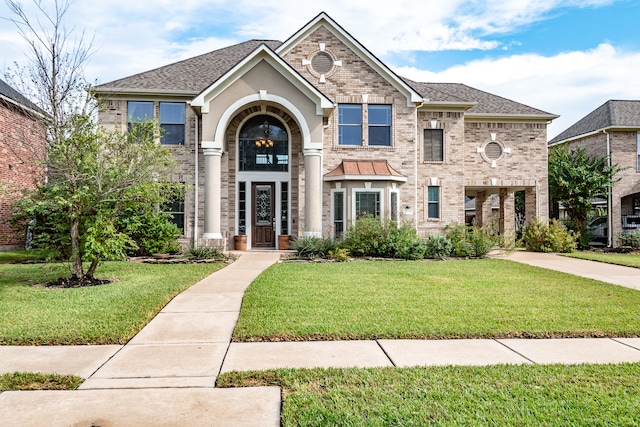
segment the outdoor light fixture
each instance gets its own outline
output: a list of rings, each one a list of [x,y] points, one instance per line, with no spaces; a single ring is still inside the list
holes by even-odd
[[[431,128],[434,129],[437,127],[438,121],[434,119],[430,121]]]
[[[263,128],[264,136],[266,136],[262,139],[259,139],[255,141],[255,145],[260,148],[270,148],[274,146],[273,140],[269,139],[269,137],[271,132],[269,123],[266,119],[263,124]]]

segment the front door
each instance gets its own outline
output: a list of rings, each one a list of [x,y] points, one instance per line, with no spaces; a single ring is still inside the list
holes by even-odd
[[[261,248],[275,248],[275,200],[274,183],[252,183],[253,205],[253,219],[252,242],[252,247]]]

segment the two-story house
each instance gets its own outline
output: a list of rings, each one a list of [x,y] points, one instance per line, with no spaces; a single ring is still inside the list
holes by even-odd
[[[465,195],[476,198],[476,222],[489,222],[493,193],[500,197],[498,226],[506,234],[514,231],[514,192],[525,191],[527,220],[548,216],[547,147],[547,123],[558,116],[457,83],[422,83],[401,78],[326,14],[322,12],[285,41],[252,40],[98,86],[96,96],[102,100],[101,123],[123,129],[133,120],[155,117],[164,129],[161,142],[175,148],[185,171],[175,178],[192,187],[185,200],[169,210],[178,218],[186,239],[230,239],[234,236],[246,236],[249,248],[279,248],[277,235],[305,236],[340,235],[361,215],[366,213],[399,221],[411,220],[422,235],[442,232],[447,224],[465,222]]]
[[[550,150],[562,144],[571,148],[584,147],[588,155],[594,157],[609,156],[611,164],[620,166],[624,169],[614,178],[620,179],[612,188],[607,198],[608,224],[607,228],[612,233],[607,233],[609,246],[615,246],[615,235],[622,231],[629,231],[638,227],[637,220],[640,216],[640,101],[610,100],[591,112],[554,138],[549,142]]]
[[[45,177],[45,169],[44,164],[46,145],[43,111],[5,82],[0,79],[0,251],[25,247],[25,229],[21,227],[17,228],[12,226],[7,222],[11,217],[15,200],[22,196],[23,190],[35,188]]]

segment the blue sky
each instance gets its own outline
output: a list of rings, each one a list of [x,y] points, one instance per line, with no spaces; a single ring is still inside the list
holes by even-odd
[[[268,3],[261,0],[180,0],[147,0],[143,2],[128,0],[74,1],[67,17],[67,24],[94,36],[94,53],[86,69],[88,79],[103,83],[253,38],[285,40],[320,12],[325,11],[355,38],[400,75],[419,81],[464,83],[561,116],[549,126],[549,139],[609,99],[640,99],[640,33],[637,29],[640,18],[640,0],[402,0],[387,1],[384,8],[369,0],[330,0],[316,1],[284,0]],[[25,63],[24,45],[11,22],[0,19],[0,68],[3,72],[15,62]],[[0,2],[0,17],[9,17],[10,13],[5,3]],[[32,0],[23,0],[24,7],[31,7]],[[45,5],[52,5],[54,0],[43,0]]]

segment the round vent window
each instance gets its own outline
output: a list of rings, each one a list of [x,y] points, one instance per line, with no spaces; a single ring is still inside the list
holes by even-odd
[[[487,158],[491,160],[497,160],[502,156],[503,152],[502,146],[499,143],[495,142],[489,142],[485,147],[484,152]]]
[[[333,59],[327,52],[321,51],[314,55],[311,61],[311,66],[314,71],[319,74],[326,74],[330,72],[333,68],[334,64]]]

